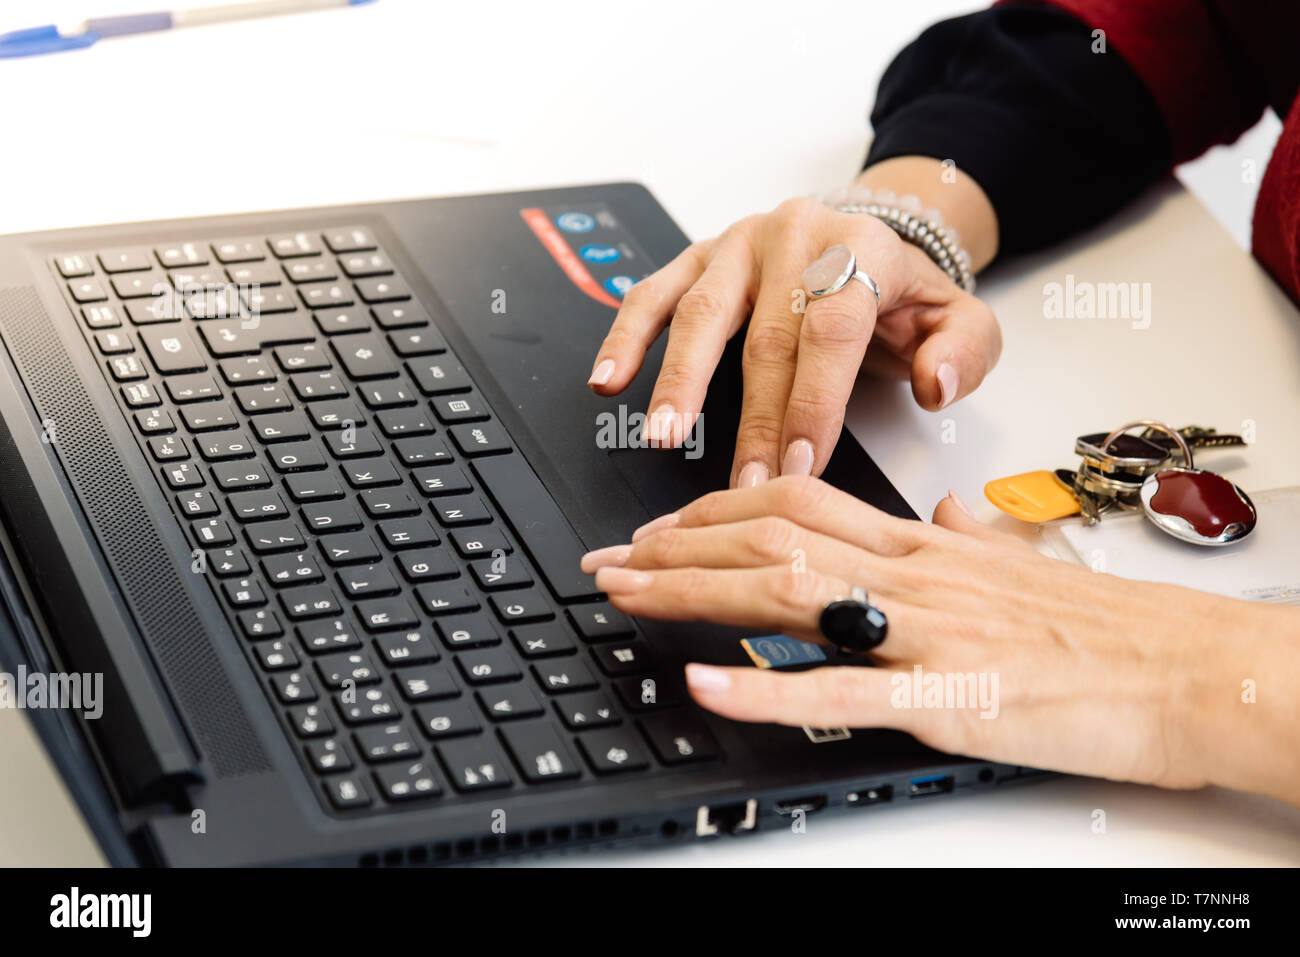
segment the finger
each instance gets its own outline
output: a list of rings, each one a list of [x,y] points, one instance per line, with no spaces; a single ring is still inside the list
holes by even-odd
[[[692,663],[686,666],[686,680],[691,696],[702,706],[734,721],[769,722],[792,726],[865,728],[880,727],[907,730],[914,709],[897,709],[891,704],[892,676],[888,670],[876,668],[825,667],[794,673],[752,668],[718,667]]]
[[[838,292],[808,303],[800,328],[796,371],[787,402],[780,446],[782,451],[782,475],[818,475],[824,469],[839,438],[847,403],[857,378],[875,324],[877,307],[875,296],[862,281],[853,279]]]
[[[772,630],[816,633],[818,616],[827,602],[848,596],[852,590],[844,580],[814,570],[796,571],[788,565],[753,568],[680,568],[649,570],[608,567],[596,571],[596,585],[618,609],[630,615],[673,621],[709,621],[714,623]]]
[[[689,433],[704,402],[707,387],[728,340],[736,333],[749,313],[757,281],[757,266],[749,235],[750,226],[742,222],[721,237],[710,262],[695,283],[681,296],[669,325],[669,337],[648,412],[646,436],[651,445],[675,448]]]
[[[813,532],[786,518],[767,516],[719,526],[668,529],[641,540],[624,553],[616,554],[612,548],[583,557],[582,570],[589,574],[608,564],[647,570],[693,567],[706,568],[743,568],[785,565],[798,569],[811,568],[833,573],[840,578],[879,588],[885,575],[884,562],[880,557],[836,538]]]
[[[770,227],[767,243],[762,250],[761,282],[742,352],[742,406],[730,483],[732,487],[753,487],[781,473],[781,436],[798,353],[800,318],[793,295],[802,289],[801,272],[818,253],[813,227],[814,217],[823,215],[826,209],[810,200],[785,202],[769,216]],[[816,210],[803,203],[814,203]]]
[[[933,524],[968,536],[986,541],[1012,544],[1028,547],[1022,539],[994,528],[979,521],[974,517],[967,504],[952,490],[936,505],[933,515]]]
[[[907,554],[924,542],[929,531],[925,524],[892,516],[818,479],[788,475],[754,488],[729,490],[707,494],[675,512],[660,517],[636,530],[631,541],[635,543],[666,528],[722,525],[767,516],[783,517],[808,529],[869,550],[879,555],[896,556]]]
[[[913,393],[918,404],[930,411],[941,409],[975,390],[996,363],[1001,354],[1002,340],[999,325],[991,310],[977,298],[963,293],[951,306],[918,348],[913,360],[911,377]]]
[[[716,239],[691,245],[664,267],[632,286],[625,295],[618,313],[597,354],[588,384],[597,394],[614,395],[622,391],[632,380],[642,364],[646,352],[667,324],[679,300],[705,270]]]

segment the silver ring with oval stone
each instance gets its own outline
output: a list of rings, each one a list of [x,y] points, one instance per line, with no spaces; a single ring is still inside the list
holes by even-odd
[[[879,308],[881,297],[879,287],[871,277],[858,269],[855,254],[846,245],[836,244],[827,248],[820,257],[804,270],[801,276],[806,293],[815,298],[823,298],[840,291],[852,280],[857,279],[872,292]]]

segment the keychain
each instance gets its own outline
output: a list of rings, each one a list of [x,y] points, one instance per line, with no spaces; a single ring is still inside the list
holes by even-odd
[[[1254,529],[1258,514],[1249,497],[1229,479],[1194,466],[1192,447],[1204,448],[1245,445],[1244,438],[1198,427],[1177,430],[1151,419],[1129,422],[1108,434],[1098,433],[1077,437],[1074,450],[1082,460],[1077,470],[1038,471],[996,480],[985,486],[985,494],[999,509],[1025,521],[1038,523],[1081,513],[1086,524],[1096,524],[1107,511],[1141,509],[1150,522],[1168,534],[1195,545],[1222,546],[1241,540]],[[1141,436],[1128,433],[1137,427],[1145,429]]]

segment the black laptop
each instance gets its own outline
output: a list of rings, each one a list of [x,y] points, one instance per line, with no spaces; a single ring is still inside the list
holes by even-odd
[[[740,392],[736,343],[713,381],[704,413],[709,438],[691,455],[596,440],[601,417],[645,411],[662,348],[625,395],[605,400],[584,387],[597,348],[627,288],[678,254],[688,241],[644,188],[615,185],[136,224],[0,237],[0,511],[4,547],[1,664],[7,672],[102,682],[97,718],[69,703],[28,713],[111,863],[156,865],[409,864],[470,861],[556,848],[685,841],[787,826],[792,813],[894,806],[922,797],[966,793],[1029,776],[1020,769],[941,755],[896,732],[749,725],[720,719],[694,706],[684,691],[683,661],[751,664],[739,629],[631,620],[610,606],[577,564],[586,549],[624,542],[639,524],[727,484]],[[910,508],[846,431],[824,478],[889,512],[913,518]]]

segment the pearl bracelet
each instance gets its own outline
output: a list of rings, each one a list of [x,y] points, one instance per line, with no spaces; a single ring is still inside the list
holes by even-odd
[[[893,191],[885,189],[872,190],[864,187],[853,187],[836,191],[819,198],[823,203],[841,212],[873,215],[891,227],[903,240],[922,249],[953,281],[968,293],[974,293],[976,283],[971,268],[971,255],[962,247],[956,230],[943,224],[943,217],[938,209],[924,207],[916,195],[897,196]]]

